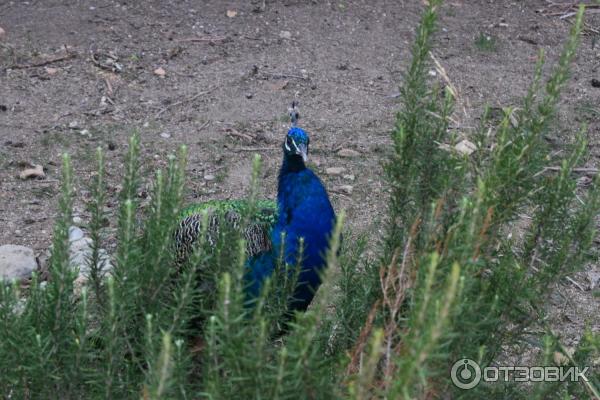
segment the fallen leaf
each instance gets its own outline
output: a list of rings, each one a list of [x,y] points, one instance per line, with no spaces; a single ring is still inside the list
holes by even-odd
[[[53,75],[57,73],[59,69],[50,67],[45,67],[45,70],[48,75]]]
[[[559,366],[567,365],[569,363],[569,359],[563,353],[556,351],[555,351],[553,355],[554,363]]]
[[[44,178],[45,174],[41,165],[34,165],[33,168],[29,168],[25,169],[19,174],[19,178],[23,180],[33,178]]]
[[[227,10],[226,15],[227,13],[227,17],[232,18],[236,17],[237,13],[237,11],[233,10]]]
[[[460,153],[464,155],[469,155],[473,153],[477,148],[475,144],[465,139],[455,145],[455,150]]]
[[[555,351],[553,357],[555,364],[560,366],[561,365],[566,365],[570,363],[570,359],[571,359],[575,351],[575,349],[571,347],[568,347],[564,348],[566,355],[563,352]]]
[[[161,67],[154,69],[154,74],[162,78],[163,77],[166,75],[166,71]]]

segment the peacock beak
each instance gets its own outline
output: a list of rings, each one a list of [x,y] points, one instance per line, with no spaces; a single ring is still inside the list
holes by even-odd
[[[308,151],[307,146],[304,144],[300,144],[296,146],[296,154],[302,156],[303,162],[307,162],[308,156],[307,157]]]

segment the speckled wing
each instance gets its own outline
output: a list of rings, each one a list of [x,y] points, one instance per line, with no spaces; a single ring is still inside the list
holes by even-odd
[[[202,230],[202,222],[205,214],[208,214],[207,241],[210,246],[214,246],[218,238],[219,232],[219,224],[226,223],[233,229],[239,229],[242,217],[250,212],[250,206],[247,200],[214,200],[203,203],[191,205],[182,211],[177,229],[175,233],[175,245],[178,262],[183,262],[191,254],[194,245]],[[256,203],[255,210],[250,217],[250,222],[243,233],[247,246],[247,256],[251,257],[264,251],[269,251],[272,246],[270,236],[271,231],[277,219],[277,206],[275,201],[261,200]]]

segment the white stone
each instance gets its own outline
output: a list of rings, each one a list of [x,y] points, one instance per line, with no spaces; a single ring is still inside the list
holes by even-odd
[[[81,229],[72,226],[69,230],[77,233],[81,232],[81,236],[75,240],[71,240],[69,251],[69,258],[70,266],[79,271],[79,277],[83,276],[85,280],[89,274],[90,270],[88,263],[88,261],[92,255],[92,250],[93,240],[89,237],[83,236]],[[104,249],[99,249],[99,259],[100,269],[104,272],[110,272],[112,268],[108,254]]]
[[[72,242],[82,239],[84,237],[84,233],[83,232],[80,228],[75,226],[71,226],[69,229],[69,241]]]
[[[338,151],[337,154],[342,157],[348,157],[346,158],[356,157],[360,156],[360,153],[358,151],[351,149],[345,148]]]
[[[343,174],[346,170],[346,168],[342,167],[330,167],[326,169],[326,174],[328,175],[335,176]]]
[[[0,246],[0,279],[7,280],[17,279],[17,280],[29,278],[33,272],[37,269],[37,264],[33,250],[31,248],[24,246],[7,244],[7,245]]]
[[[353,191],[353,186],[351,185],[341,185],[339,188],[340,191],[348,195],[351,195]]]
[[[473,143],[465,139],[455,145],[455,150],[460,153],[464,155],[469,155],[473,153],[476,149],[476,145]]]

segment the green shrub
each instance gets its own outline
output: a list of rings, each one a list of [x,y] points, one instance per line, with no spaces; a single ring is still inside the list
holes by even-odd
[[[101,267],[100,247],[104,238],[105,173],[102,150],[97,152],[98,170],[92,181],[89,232],[94,242],[89,260],[90,276],[86,286],[77,289],[76,274],[69,265],[68,252],[74,182],[69,157],[65,155],[59,213],[54,232],[48,284],[35,277],[24,294],[16,283],[0,285],[0,392],[3,398],[141,398],[222,399],[443,398],[448,391],[453,398],[560,398],[594,396],[600,385],[596,376],[587,383],[496,384],[481,384],[468,392],[455,388],[448,377],[451,364],[461,358],[471,358],[484,367],[497,362],[512,344],[523,344],[531,326],[537,326],[543,365],[552,364],[554,351],[566,352],[560,340],[544,322],[544,304],[549,287],[590,260],[600,199],[597,178],[586,192],[579,192],[571,172],[585,157],[586,142],[580,134],[567,159],[557,160],[541,138],[549,129],[578,44],[582,23],[582,7],[557,65],[542,91],[543,52],[539,58],[533,83],[520,109],[506,109],[500,122],[494,125],[485,112],[480,129],[470,139],[475,142],[475,152],[467,157],[452,149],[458,139],[448,132],[456,94],[451,86],[444,88],[428,80],[429,56],[440,0],[430,0],[417,29],[411,60],[401,92],[401,104],[391,136],[394,147],[385,167],[390,189],[387,227],[377,260],[364,257],[365,239],[339,249],[344,216],[341,212],[327,259],[328,267],[322,287],[308,311],[296,316],[285,336],[279,336],[279,325],[285,317],[285,299],[294,285],[281,265],[253,307],[246,307],[243,288],[244,242],[236,231],[224,229],[212,249],[202,239],[186,264],[178,265],[172,246],[174,222],[179,214],[184,187],[185,149],[170,159],[166,171],[157,171],[149,209],[141,213],[136,195],[140,180],[139,137],[132,136],[127,154],[118,215],[117,247],[109,275]],[[567,356],[569,365],[587,366],[600,355],[598,336],[586,331],[575,354]],[[249,198],[252,207],[257,198],[259,162],[256,158]],[[559,163],[558,171],[546,168]]]

